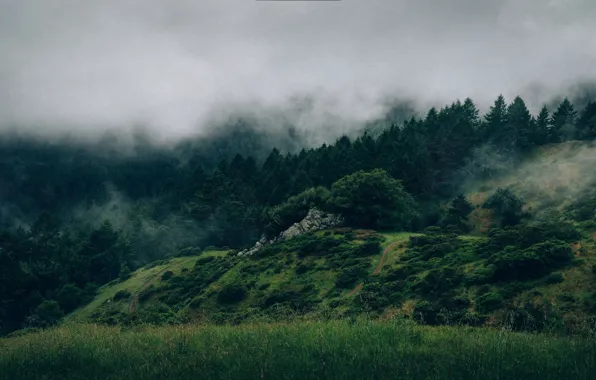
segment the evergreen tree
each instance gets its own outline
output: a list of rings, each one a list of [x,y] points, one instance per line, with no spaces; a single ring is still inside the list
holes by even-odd
[[[586,106],[582,112],[577,122],[576,127],[576,138],[580,140],[592,140],[596,139],[596,102],[591,100]]]
[[[495,141],[498,145],[503,140],[507,139],[505,128],[507,119],[507,106],[503,95],[499,95],[484,118],[483,129],[483,139],[486,141]]]
[[[533,127],[532,122],[532,117],[523,100],[518,95],[509,106],[507,110],[507,121],[508,127],[505,129],[511,142],[510,143],[518,149],[523,150],[528,149],[532,144],[532,131]]]
[[[446,215],[441,222],[444,227],[453,226],[465,233],[469,232],[470,228],[468,225],[468,220],[470,213],[475,209],[472,205],[463,194],[461,194],[451,201],[451,202]]]
[[[541,109],[533,125],[534,125],[533,133],[531,135],[531,140],[534,145],[538,146],[546,144],[548,140],[549,136],[550,117],[548,109],[545,104]]]
[[[569,140],[574,137],[575,133],[575,125],[576,112],[572,103],[566,98],[561,103],[553,114],[551,118],[551,123],[549,131],[549,143],[556,143]]]

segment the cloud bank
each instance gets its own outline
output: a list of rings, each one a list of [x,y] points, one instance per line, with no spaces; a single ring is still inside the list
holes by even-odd
[[[596,2],[589,0],[345,0],[334,2],[301,2],[237,0],[0,0],[0,130],[12,129],[50,133],[70,131],[91,136],[107,129],[128,129],[143,125],[163,137],[175,138],[208,131],[209,123],[227,118],[232,113],[250,110],[254,113],[273,110],[301,128],[314,130],[343,124],[344,128],[379,115],[389,96],[412,100],[423,107],[469,96],[485,107],[501,92],[509,98],[525,94],[533,107],[576,83],[596,80]]]

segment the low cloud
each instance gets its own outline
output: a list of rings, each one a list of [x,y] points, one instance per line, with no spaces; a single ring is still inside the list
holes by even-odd
[[[235,0],[88,0],[0,0],[0,131],[13,129],[44,134],[63,132],[94,136],[108,129],[129,130],[139,126],[147,127],[158,137],[172,139],[210,132],[209,126],[236,114],[250,113],[271,128],[283,125],[274,114],[305,130],[342,132],[383,113],[389,98],[406,99],[422,109],[470,96],[485,109],[500,92],[511,99],[518,94],[526,96],[530,106],[534,108],[578,83],[596,81],[596,3],[589,0],[460,0],[442,1],[420,0],[344,0],[337,2],[302,2]]]

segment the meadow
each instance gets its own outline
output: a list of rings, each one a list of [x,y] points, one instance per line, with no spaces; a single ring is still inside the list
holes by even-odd
[[[425,327],[400,319],[381,321],[355,319],[339,321],[262,324],[234,326],[192,325],[124,328],[74,324],[0,340],[0,379],[226,379],[455,379],[483,379],[487,380],[524,379],[593,379],[596,372],[596,344],[595,340],[526,333],[516,333],[495,329],[463,327]]]

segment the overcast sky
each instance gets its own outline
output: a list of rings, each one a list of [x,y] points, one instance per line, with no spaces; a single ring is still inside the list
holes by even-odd
[[[0,129],[14,127],[44,131],[71,130],[86,132],[145,124],[167,136],[180,136],[203,128],[216,115],[226,115],[238,109],[283,109],[291,98],[312,95],[315,102],[309,118],[303,120],[303,127],[320,128],[321,117],[341,117],[347,121],[362,120],[376,115],[385,96],[411,97],[422,104],[442,103],[469,96],[485,107],[501,92],[508,97],[527,93],[532,85],[540,84],[539,96],[545,98],[579,81],[596,80],[596,0],[343,0],[339,2],[271,2],[248,0],[0,0]]]

